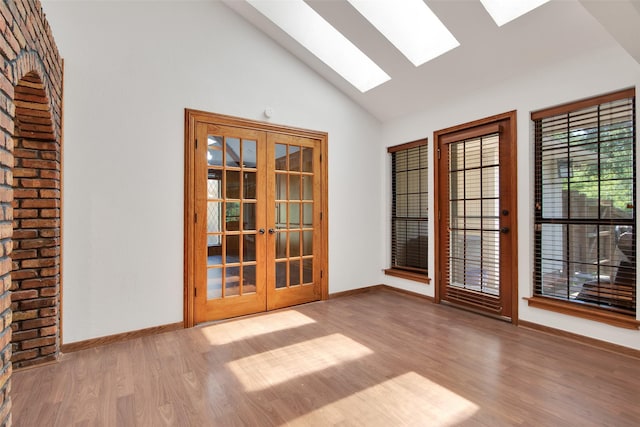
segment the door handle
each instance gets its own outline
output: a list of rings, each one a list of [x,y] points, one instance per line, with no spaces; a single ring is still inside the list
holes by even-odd
[[[268,232],[270,233],[268,234],[274,234],[278,231],[273,228],[269,228]]]
[[[263,235],[264,233],[265,235],[265,230],[264,228],[260,228],[259,231],[259,233]]]
[[[508,231],[510,231],[508,227],[502,227],[500,230],[501,233],[506,234],[510,232]]]

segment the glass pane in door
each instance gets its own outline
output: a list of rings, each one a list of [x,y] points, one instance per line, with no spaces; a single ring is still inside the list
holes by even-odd
[[[313,237],[315,224],[314,215],[313,187],[314,177],[313,162],[314,148],[295,144],[276,143],[274,152],[276,157],[275,162],[275,227],[277,235],[274,240],[276,265],[275,272],[275,287],[279,289],[297,287],[313,284]]]
[[[500,222],[498,206],[499,198],[499,138],[498,133],[449,144],[449,272],[449,286],[496,296],[500,294],[499,284]]]
[[[257,165],[257,141],[236,136],[222,135],[208,135],[207,164],[207,300],[237,297],[256,292],[256,270],[257,260],[256,237],[258,232],[256,228],[258,202],[257,197],[258,174]]]

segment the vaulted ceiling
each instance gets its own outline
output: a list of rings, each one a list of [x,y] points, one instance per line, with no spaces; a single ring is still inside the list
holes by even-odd
[[[640,0],[553,0],[499,28],[478,0],[424,0],[460,43],[458,47],[420,66],[416,67],[408,60],[346,0],[304,0],[319,14],[341,32],[383,69],[392,79],[364,93],[350,84],[244,0],[223,0],[228,6],[293,54],[380,120],[384,121],[424,109],[428,106],[463,96],[480,88],[490,86],[518,75],[534,72],[536,68],[562,60],[568,56],[585,54],[618,42],[640,64]]]

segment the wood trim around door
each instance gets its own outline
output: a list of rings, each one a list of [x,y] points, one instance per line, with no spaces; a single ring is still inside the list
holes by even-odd
[[[235,127],[320,140],[320,149],[321,191],[320,195],[321,211],[321,247],[319,256],[321,268],[321,300],[327,300],[329,296],[328,291],[328,169],[328,134],[324,132],[303,129],[240,118],[190,109],[185,109],[184,190],[184,276],[183,315],[184,327],[191,327],[195,326],[194,299],[195,286],[194,279],[195,207],[195,175],[194,171],[195,157],[195,149],[196,123],[202,123]]]
[[[513,286],[511,293],[511,323],[518,325],[518,285],[517,222],[517,114],[515,110],[440,130],[434,132],[434,211],[437,216],[440,211],[440,176],[441,172],[438,157],[438,150],[442,141],[450,141],[454,138],[465,139],[480,135],[489,130],[498,129],[496,126],[501,122],[507,121],[508,131],[511,137],[511,147],[509,159],[513,172],[513,184],[509,190],[510,197],[514,198],[511,209],[511,227],[510,232],[513,264],[511,270],[511,282]],[[438,223],[434,228],[435,266],[435,275],[436,285],[434,291],[434,302],[441,303],[440,284],[444,272],[441,271],[444,253],[443,251],[447,243],[442,241],[442,233],[441,228],[442,224]]]

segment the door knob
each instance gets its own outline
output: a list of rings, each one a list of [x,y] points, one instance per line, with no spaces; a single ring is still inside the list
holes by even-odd
[[[259,231],[260,234],[265,234],[265,230],[264,228],[260,228]]]
[[[273,229],[275,228],[271,228],[268,230],[269,234],[275,234],[277,230]]]
[[[502,227],[500,230],[501,233],[506,234],[509,232],[509,228],[507,227]]]

